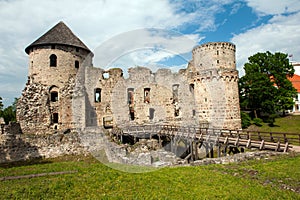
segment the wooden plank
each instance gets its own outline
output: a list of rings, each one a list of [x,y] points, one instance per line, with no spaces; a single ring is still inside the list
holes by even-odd
[[[288,142],[285,143],[284,152],[287,152],[288,150],[288,146],[289,148]]]
[[[1,177],[0,180],[0,181],[11,180],[21,179],[28,178],[33,178],[45,176],[59,175],[68,174],[76,173],[79,171],[64,171],[60,172],[51,172],[47,173],[33,174],[28,175],[16,176]]]
[[[262,140],[259,148],[261,151],[264,147],[264,140]]]
[[[246,145],[247,148],[250,148],[251,143],[251,139],[249,138]]]

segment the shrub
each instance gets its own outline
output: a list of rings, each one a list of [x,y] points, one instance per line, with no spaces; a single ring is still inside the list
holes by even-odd
[[[263,120],[259,118],[254,118],[253,120],[253,124],[257,126],[261,127],[262,125]]]
[[[251,119],[249,115],[250,114],[244,113],[246,112],[241,112],[241,124],[243,129],[244,129],[250,126],[251,124]]]

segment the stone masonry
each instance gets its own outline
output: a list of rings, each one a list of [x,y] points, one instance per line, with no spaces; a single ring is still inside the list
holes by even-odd
[[[238,91],[238,75],[235,62],[235,45],[227,42],[212,42],[195,47],[192,52],[192,60],[188,63],[188,67],[174,74],[168,69],[160,69],[154,72],[145,67],[130,68],[128,72],[129,77],[125,78],[121,69],[117,68],[106,70],[93,67],[92,63],[93,53],[72,32],[64,23],[60,22],[25,49],[29,56],[29,72],[28,81],[17,106],[17,119],[21,126],[23,133],[28,134],[49,134],[54,133],[58,130],[63,132],[76,128],[83,129],[87,127],[94,126],[109,128],[131,124],[160,123],[186,126],[191,125],[205,125],[211,128],[232,129],[241,129]]]
[[[65,155],[92,154],[97,158],[104,157],[109,162],[115,162],[131,164],[155,166],[172,165],[182,161],[173,154],[162,149],[152,149],[159,144],[155,139],[147,141],[140,140],[138,149],[133,150],[127,144],[119,145],[111,141],[108,134],[112,128],[121,128],[128,125],[151,124],[167,124],[179,126],[196,126],[226,129],[241,129],[238,93],[238,74],[235,64],[235,45],[226,42],[208,43],[194,48],[192,52],[192,58],[186,69],[182,69],[177,73],[172,73],[170,69],[159,69],[155,72],[145,67],[133,67],[128,70],[129,78],[124,78],[122,69],[116,68],[105,70],[93,66],[92,62],[93,54],[88,48],[64,23],[60,22],[26,48],[25,52],[29,55],[29,71],[28,80],[17,105],[17,122],[6,125],[1,122],[0,145],[0,163],[38,158],[55,157]]]

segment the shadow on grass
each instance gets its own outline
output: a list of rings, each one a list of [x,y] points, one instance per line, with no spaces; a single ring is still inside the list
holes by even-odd
[[[280,126],[275,124],[269,123],[268,126],[271,127],[280,127]]]
[[[13,162],[0,163],[0,168],[10,168],[22,166],[27,166],[39,164],[47,164],[52,163],[52,161],[46,160],[42,158],[34,158],[30,160],[17,161]]]

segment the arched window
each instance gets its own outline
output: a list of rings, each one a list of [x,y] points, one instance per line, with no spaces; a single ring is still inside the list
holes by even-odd
[[[50,67],[56,67],[57,65],[57,56],[54,54],[53,54],[49,57],[50,59]]]
[[[79,61],[76,60],[75,63],[75,68],[78,69],[79,67]]]
[[[50,94],[50,101],[53,102],[57,102],[59,99],[59,95],[58,91],[59,93],[59,88],[53,85],[54,86],[51,86],[49,90]]]

